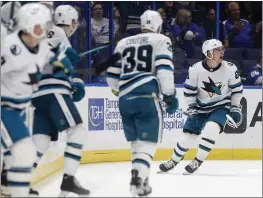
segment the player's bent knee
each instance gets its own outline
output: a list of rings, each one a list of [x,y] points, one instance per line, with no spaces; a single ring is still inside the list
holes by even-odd
[[[45,153],[45,151],[49,148],[51,140],[51,137],[47,135],[41,134],[35,134],[34,136],[33,134],[32,140],[38,152],[43,153],[41,154]]]
[[[68,131],[68,141],[72,141],[73,142],[78,141],[80,143],[84,144],[84,143],[86,139],[86,138],[87,131],[83,124],[79,124],[74,127],[70,128]]]
[[[12,166],[20,166],[31,167],[33,164],[35,159],[36,153],[36,148],[34,144],[30,138],[29,137],[21,140],[14,144],[11,150],[12,156],[13,161]]]
[[[146,161],[150,164],[153,158],[156,151],[157,144],[155,143],[143,141],[135,141],[131,143],[131,148],[132,152],[133,160],[136,159],[142,159]]]
[[[203,136],[205,137],[209,137],[211,139],[217,139],[218,136],[221,130],[221,128],[219,124],[215,122],[210,121],[208,122],[207,122],[203,130]]]

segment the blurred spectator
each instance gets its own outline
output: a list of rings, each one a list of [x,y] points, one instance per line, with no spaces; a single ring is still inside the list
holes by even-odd
[[[173,1],[165,1],[162,8],[164,10],[166,19],[167,21],[170,25],[173,25],[175,21],[175,17],[177,13],[176,6],[175,6]]]
[[[212,8],[210,8],[207,15],[207,20],[204,22],[203,27],[205,31],[205,35],[206,39],[212,39],[216,38],[216,13],[214,9]],[[223,25],[220,20],[219,22],[219,26],[220,28],[219,35],[219,39],[222,43],[224,41],[223,36]]]
[[[103,11],[102,4],[98,2],[95,2],[92,7],[92,16],[91,20],[92,32],[92,37],[94,37],[98,45],[99,44],[103,44],[109,42],[109,19],[105,18],[103,18]],[[115,28],[115,33],[117,29]]]
[[[261,54],[258,60],[258,64],[250,69],[247,76],[247,83],[250,85],[262,85],[262,51]]]
[[[228,7],[229,19],[223,22],[224,26],[224,38],[226,38],[225,45],[225,47],[233,47],[240,48],[238,47],[252,48],[253,46],[253,42],[252,38],[253,34],[251,25],[249,24],[247,20],[243,19],[240,19],[240,9],[239,4],[235,2],[228,3]]]
[[[116,36],[118,41],[119,40],[125,37],[135,35],[141,32],[140,25],[140,17],[146,9],[151,9],[151,6],[152,2],[140,1],[134,2],[136,1],[125,1],[123,2],[115,2],[116,6],[120,7],[119,8],[120,18],[120,26]]]
[[[182,10],[179,10],[176,16],[176,23],[173,27],[174,36],[176,41],[176,45],[182,49],[186,52],[188,58],[190,58],[193,56],[195,43],[197,41],[201,42],[203,40],[203,36],[200,32],[198,27],[196,24],[192,23],[192,19],[191,12],[185,9],[180,9]]]
[[[78,12],[79,22],[79,26],[76,32],[77,32],[78,38],[77,36],[78,46],[79,47],[78,51],[82,52],[86,50],[87,50],[87,43],[86,36],[87,24],[85,19],[83,15],[84,10],[83,10],[78,6],[74,5],[76,6],[74,6],[75,8]]]
[[[118,8],[116,7],[114,7],[114,17],[115,27],[117,31],[119,29],[120,21],[120,13]]]
[[[163,20],[162,28],[161,33],[162,34],[166,35],[166,36],[170,37],[170,38],[174,44],[174,42],[175,42],[172,31],[173,31],[173,29],[171,25],[171,24],[168,23],[166,16],[166,14],[163,8],[161,8],[156,11],[159,12]]]
[[[262,48],[262,22],[260,22],[256,24],[254,42],[255,46],[254,44],[255,48]]]
[[[262,1],[247,1],[249,13],[250,13],[249,20],[250,18],[251,22],[256,23],[260,23],[258,22],[262,21]]]

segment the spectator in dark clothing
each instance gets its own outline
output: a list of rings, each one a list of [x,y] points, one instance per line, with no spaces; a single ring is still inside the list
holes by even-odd
[[[203,27],[205,31],[205,35],[206,39],[212,39],[216,38],[216,14],[214,9],[212,8],[208,10],[207,19],[203,25]],[[219,35],[219,39],[222,43],[225,39],[224,40],[223,29],[223,25],[220,20],[219,22],[219,26],[220,28]]]
[[[164,10],[166,19],[167,21],[170,25],[174,24],[176,15],[177,13],[176,7],[173,1],[165,1],[163,6],[162,9]]]
[[[151,7],[152,2],[140,1],[136,2],[132,1],[127,1],[125,2],[116,2],[116,6],[119,8],[120,16],[120,26],[118,32],[116,36],[118,41],[119,40],[127,36],[130,36],[135,35],[141,32],[140,25],[140,17],[143,13],[145,11],[152,8]]]
[[[198,27],[196,24],[192,23],[192,18],[190,10],[182,9],[180,10],[179,10],[176,16],[176,23],[173,27],[174,36],[176,41],[176,45],[182,49],[186,52],[188,58],[190,58],[193,56],[195,43],[197,41],[201,42],[203,40],[203,36],[200,32]]]
[[[254,43],[254,47],[257,48],[262,48],[262,22],[260,22],[255,25],[255,30]]]
[[[161,8],[156,11],[159,12],[163,20],[162,28],[161,33],[162,34],[163,34],[169,37],[172,41],[173,44],[175,41],[173,32],[173,28],[169,22],[167,20],[166,15],[167,17],[166,13],[163,8]]]
[[[230,16],[229,19],[223,22],[224,26],[224,38],[226,38],[225,45],[225,47],[229,47],[243,48],[241,47],[247,48],[251,48],[253,47],[253,43],[252,36],[253,36],[252,27],[248,22],[247,20],[243,19],[240,18],[240,9],[239,4],[235,2],[232,2],[228,4],[229,12]]]

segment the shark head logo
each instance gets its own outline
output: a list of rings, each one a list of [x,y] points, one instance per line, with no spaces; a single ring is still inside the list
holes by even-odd
[[[222,92],[221,91],[224,86],[223,86],[221,82],[217,82],[215,83],[209,76],[208,79],[209,77],[209,82],[207,82],[203,81],[204,87],[201,88],[206,91],[209,95],[211,97],[212,97],[216,94],[218,95],[222,95]]]

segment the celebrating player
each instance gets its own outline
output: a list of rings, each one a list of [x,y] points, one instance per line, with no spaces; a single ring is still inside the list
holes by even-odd
[[[189,115],[183,129],[183,138],[177,142],[174,152],[170,160],[162,164],[159,167],[161,171],[166,172],[174,168],[182,159],[192,144],[196,141],[198,136],[202,133],[202,137],[199,143],[197,155],[191,163],[185,167],[185,174],[190,174],[195,172],[199,168],[210,152],[215,144],[219,135],[224,129],[227,119],[227,115],[228,113],[236,125],[240,125],[242,121],[242,113],[240,105],[243,89],[242,83],[236,66],[229,62],[223,61],[224,53],[224,48],[221,42],[215,39],[211,39],[204,42],[202,47],[202,51],[205,56],[205,60],[198,62],[189,68],[189,73],[185,82],[184,95],[189,106],[187,114]]]

